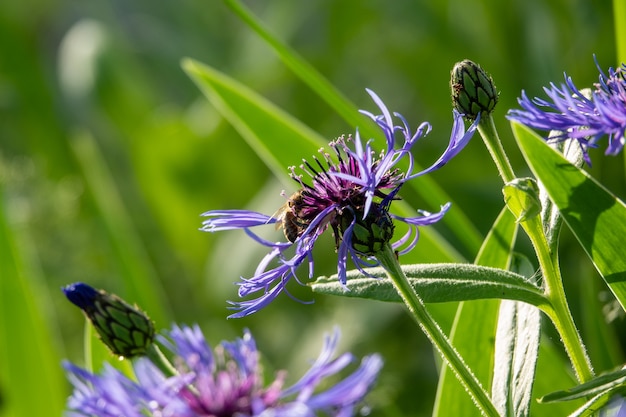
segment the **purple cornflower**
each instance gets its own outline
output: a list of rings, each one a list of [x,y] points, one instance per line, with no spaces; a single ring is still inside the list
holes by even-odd
[[[230,342],[223,342],[214,350],[207,344],[198,325],[191,327],[173,327],[166,337],[159,337],[162,344],[174,354],[177,371],[173,376],[166,375],[146,356],[133,361],[134,378],[130,378],[107,364],[101,373],[94,374],[67,362],[63,363],[74,390],[68,401],[68,417],[247,417],[306,417],[320,415],[343,417],[353,416],[358,405],[373,385],[382,366],[382,359],[376,354],[363,358],[359,367],[351,374],[333,385],[328,386],[324,379],[338,373],[356,359],[349,352],[333,358],[339,338],[339,329],[326,338],[320,355],[305,375],[291,387],[283,389],[286,371],[278,372],[273,382],[265,386],[258,352],[253,337],[245,330],[243,338]],[[324,381],[324,390],[317,389]]]
[[[588,153],[588,148],[595,148],[602,137],[608,136],[608,145],[604,154],[615,155],[621,151],[625,144],[626,118],[626,80],[625,75],[626,65],[624,64],[616,70],[609,68],[608,76],[604,73],[596,60],[596,65],[600,73],[598,83],[594,84],[594,90],[587,95],[576,87],[570,77],[564,74],[565,82],[559,88],[552,82],[549,88],[543,87],[550,100],[538,98],[530,99],[523,90],[518,102],[524,110],[511,109],[507,114],[507,118],[536,129],[547,131],[557,131],[548,138],[554,140],[574,139],[578,142],[583,152],[584,159],[587,164],[592,165]]]
[[[389,206],[405,182],[440,168],[463,149],[476,131],[477,119],[466,132],[462,115],[453,110],[454,123],[448,147],[438,160],[426,169],[416,172],[411,149],[418,140],[428,134],[431,128],[428,123],[422,123],[413,134],[401,114],[393,113],[401,123],[395,126],[389,110],[374,92],[367,90],[383,115],[375,115],[366,111],[360,111],[376,122],[386,138],[386,149],[376,156],[369,140],[364,145],[357,129],[355,137],[341,137],[328,144],[334,152],[334,158],[322,150],[322,160],[314,157],[312,163],[304,160],[299,172],[291,166],[291,176],[299,186],[299,190],[288,198],[286,203],[278,212],[271,216],[245,210],[214,210],[202,214],[209,219],[204,221],[201,230],[211,232],[233,229],[242,229],[256,241],[268,247],[270,251],[259,264],[253,277],[239,282],[239,296],[244,297],[261,292],[255,299],[231,303],[238,312],[229,317],[241,317],[254,313],[267,305],[285,289],[287,283],[293,278],[297,281],[296,271],[305,261],[309,266],[309,278],[313,277],[314,265],[312,250],[319,236],[330,227],[334,233],[338,257],[338,276],[341,284],[346,285],[347,261],[349,257],[358,269],[378,265],[374,255],[393,237],[393,219],[409,224],[409,231],[391,246],[401,254],[408,252],[416,245],[419,235],[417,226],[425,226],[439,221],[450,207],[449,203],[442,206],[438,213],[430,213],[419,210],[417,217],[402,217],[389,213]],[[271,242],[252,232],[250,227],[275,224],[284,230],[288,242]],[[405,157],[408,161],[406,172],[401,172],[396,166]],[[396,148],[396,139],[400,139],[400,147]],[[354,149],[348,146],[351,141]]]

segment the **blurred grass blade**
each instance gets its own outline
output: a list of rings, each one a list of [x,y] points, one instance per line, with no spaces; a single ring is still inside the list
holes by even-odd
[[[518,300],[534,305],[542,305],[547,302],[541,289],[536,286],[520,275],[501,269],[491,268],[470,264],[418,264],[401,266],[403,270],[416,291],[426,303],[432,303],[497,298]],[[382,278],[386,276],[384,268],[370,268],[366,270],[372,277],[365,276],[358,270],[348,271],[348,283],[349,291],[346,291],[335,276],[318,278],[311,286],[314,291],[320,293],[377,300],[391,302],[402,302],[390,281]]]
[[[115,261],[120,272],[120,279],[124,282],[125,293],[122,297],[132,303],[137,303],[140,308],[148,313],[158,328],[168,326],[170,316],[165,294],[160,282],[121,198],[111,175],[93,137],[86,131],[75,136],[71,144],[76,157],[80,164],[88,187],[93,197],[99,215],[106,229],[115,257]],[[84,278],[88,283],[89,277]]]
[[[523,125],[512,123],[514,135],[532,171],[545,187],[551,199],[559,209],[564,219],[623,308],[626,308],[626,258],[624,254],[624,236],[626,236],[626,205],[593,179],[584,171],[571,164],[560,154],[547,145],[544,140]]]
[[[18,246],[18,238],[11,229],[6,210],[2,189],[0,188],[0,380],[0,395],[2,399],[0,406],[0,415],[6,417],[59,416],[63,410],[66,393],[65,384],[56,343],[50,330],[51,325],[42,306],[38,301],[44,298],[41,293],[46,287],[38,284],[35,269],[27,263]]]
[[[615,40],[616,50],[617,48],[616,55],[618,60],[617,65],[621,65],[621,63],[626,63],[626,39],[623,35],[626,30],[626,0],[613,0],[613,8]]]
[[[380,130],[376,128],[373,122],[359,113],[357,107],[344,96],[324,77],[310,64],[292,49],[275,36],[238,0],[225,0],[225,2],[238,17],[242,19],[251,29],[273,49],[284,64],[288,67],[314,91],[350,125],[354,127],[359,126],[362,136],[383,138]]]
[[[208,99],[240,134],[276,176],[285,184],[295,184],[290,178],[287,167],[301,163],[302,158],[318,154],[319,147],[327,145],[327,141],[314,131],[286,112],[255,92],[225,74],[191,59],[185,59],[182,64],[184,69]],[[422,228],[420,246],[426,248],[416,255],[424,258],[450,262],[462,260],[460,254],[432,228]],[[415,216],[415,211],[403,200],[393,206],[404,216]]]
[[[539,343],[541,331],[541,318],[539,309],[527,304],[505,300],[501,303],[498,318],[493,369],[494,373],[492,391],[492,398],[495,405],[502,415],[509,415],[519,417],[529,416],[532,397],[532,391],[539,349]],[[530,277],[535,273],[531,262],[524,257],[516,257],[512,270],[524,276]]]
[[[324,77],[311,65],[288,46],[275,36],[238,0],[225,0],[226,4],[261,38],[273,49],[284,64],[288,67],[346,121],[352,127],[358,127],[362,137],[381,138],[381,131],[375,127],[373,122],[360,114],[357,107],[345,97]],[[452,210],[444,217],[443,221],[465,247],[469,253],[477,253],[483,239],[473,224],[465,215],[462,210]],[[412,189],[432,207],[438,207],[444,203],[452,200],[438,184],[428,176],[423,176],[409,182],[404,186]],[[415,171],[421,170],[416,164]]]
[[[228,121],[243,137],[275,175],[279,179],[288,181],[288,172],[287,167],[300,164],[302,159],[317,154],[320,147],[327,145],[327,141],[313,130],[247,87],[224,74],[212,68],[190,59],[185,59],[182,64],[183,68],[209,100]]]
[[[601,279],[582,279],[580,283],[580,296],[579,303],[585,307],[580,311],[581,317],[581,333],[585,335],[585,344],[594,368],[599,371],[611,369],[617,364],[624,363],[624,352],[621,348],[619,333],[621,333],[620,329],[612,323],[607,308],[606,302],[600,294],[606,295],[606,288]],[[579,269],[583,276],[592,276],[596,274],[591,265],[582,265]],[[617,314],[619,309],[618,305],[611,300],[611,305]]]
[[[459,304],[450,337],[452,343],[479,380],[489,392],[492,376],[492,360],[494,353],[494,340],[500,300],[485,300],[480,302],[467,303],[463,302]],[[476,259],[475,264],[480,265],[505,269],[509,266],[511,254],[518,228],[514,218],[510,211],[505,207],[499,215],[487,236]],[[480,412],[476,408],[464,388],[453,375],[449,367],[444,365],[440,374],[433,416],[437,417],[458,416],[480,416]]]

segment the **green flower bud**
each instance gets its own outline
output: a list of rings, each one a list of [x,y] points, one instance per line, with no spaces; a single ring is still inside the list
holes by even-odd
[[[130,305],[114,294],[109,294],[102,290],[97,290],[84,283],[75,283],[64,287],[63,291],[68,299],[82,310],[95,328],[104,344],[116,355],[128,358],[144,355],[154,339],[155,330],[152,322],[146,314],[138,308]]]
[[[539,189],[536,181],[532,178],[517,178],[504,186],[503,191],[505,202],[510,211],[516,216],[516,221],[520,223],[539,215],[541,211],[541,203],[539,197]]]
[[[389,242],[393,235],[395,227],[387,210],[376,203],[373,203],[366,217],[363,219],[363,208],[361,207],[350,210],[345,210],[340,219],[340,229],[343,235],[348,227],[354,222],[351,240],[353,249],[363,255],[372,256],[380,252],[385,244]]]
[[[467,59],[456,63],[451,73],[450,83],[453,105],[456,110],[465,115],[465,117],[471,120],[475,120],[480,113],[484,112],[488,114],[492,112],[496,105],[498,100],[498,93],[491,77],[477,64]]]

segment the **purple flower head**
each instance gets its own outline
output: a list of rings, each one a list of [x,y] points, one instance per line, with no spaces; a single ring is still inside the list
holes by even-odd
[[[349,352],[334,358],[339,335],[338,329],[326,339],[321,353],[308,372],[290,388],[283,388],[286,372],[278,372],[273,382],[265,385],[258,351],[250,333],[245,330],[243,338],[230,342],[223,342],[212,351],[198,327],[174,327],[160,341],[174,356],[177,372],[174,376],[167,376],[145,356],[133,362],[134,378],[130,378],[107,364],[100,374],[91,373],[68,362],[64,363],[74,390],[67,403],[70,416],[124,417],[275,417],[314,416],[320,413],[330,416],[353,416],[357,407],[372,387],[382,366],[382,359],[377,355],[366,356],[354,372],[330,387],[324,380],[342,371],[356,359]],[[325,389],[318,389],[321,383]]]
[[[285,205],[272,216],[244,210],[220,210],[204,212],[203,231],[212,232],[231,229],[243,229],[253,239],[269,248],[269,253],[259,264],[253,277],[239,282],[239,295],[243,298],[257,293],[257,298],[233,303],[233,308],[239,311],[229,317],[241,317],[254,313],[267,305],[285,290],[286,284],[293,279],[297,281],[296,271],[304,262],[309,265],[309,278],[313,278],[314,266],[312,251],[319,236],[329,228],[333,230],[338,256],[338,276],[341,283],[346,286],[347,262],[350,258],[358,269],[378,265],[375,255],[393,236],[393,219],[410,225],[407,234],[391,245],[394,250],[401,248],[399,255],[408,252],[416,245],[419,236],[417,227],[429,225],[441,219],[450,206],[445,204],[438,213],[433,214],[420,210],[417,217],[401,217],[389,212],[390,205],[405,182],[440,168],[463,149],[476,131],[478,119],[466,132],[462,115],[453,110],[454,123],[448,147],[438,160],[425,170],[417,171],[411,150],[414,144],[430,132],[431,126],[424,122],[412,133],[406,120],[399,114],[393,113],[400,123],[394,125],[394,119],[385,105],[374,92],[367,90],[382,114],[376,115],[366,111],[361,112],[374,120],[386,138],[386,149],[376,155],[372,147],[372,139],[364,143],[357,129],[355,136],[341,137],[330,143],[332,154],[320,149],[321,158],[314,157],[312,162],[304,160],[298,168],[291,166],[291,177],[299,186],[298,191],[288,197]],[[253,226],[275,224],[283,229],[288,242],[272,242],[262,238],[250,230]],[[399,170],[398,163],[403,159],[407,160],[406,172]]]
[[[551,83],[549,88],[543,88],[550,99],[546,100],[539,98],[529,99],[524,91],[518,101],[523,110],[512,109],[507,113],[507,118],[535,129],[557,133],[550,135],[550,140],[559,140],[572,139],[577,141],[582,149],[584,158],[588,165],[592,165],[588,153],[588,149],[598,147],[598,143],[605,136],[609,137],[605,155],[615,155],[621,151],[624,146],[625,140],[624,134],[626,129],[626,80],[625,76],[626,68],[624,64],[616,70],[609,68],[608,75],[604,73],[596,62],[599,72],[599,82],[595,84],[590,94],[586,94],[577,88],[570,77],[564,74],[565,82],[559,86]]]

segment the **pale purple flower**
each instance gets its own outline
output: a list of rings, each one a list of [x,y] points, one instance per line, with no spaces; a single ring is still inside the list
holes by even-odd
[[[569,139],[576,140],[581,147],[585,161],[590,165],[591,161],[588,154],[588,149],[598,147],[601,139],[606,136],[608,143],[604,154],[616,156],[623,148],[625,143],[626,119],[626,81],[625,76],[626,64],[616,69],[609,68],[608,75],[604,73],[596,62],[599,72],[599,82],[595,84],[593,90],[587,95],[577,88],[569,75],[564,74],[565,82],[559,86],[551,83],[550,88],[544,87],[548,100],[539,98],[529,99],[524,91],[518,101],[523,110],[513,109],[508,112],[507,118],[535,129],[554,133],[550,135],[549,140],[554,141]]]
[[[76,417],[286,417],[330,416],[343,417],[353,416],[366,395],[372,387],[382,366],[382,360],[378,354],[366,356],[352,373],[332,385],[328,385],[326,378],[337,375],[356,361],[352,354],[347,353],[334,357],[340,333],[338,329],[326,338],[320,355],[306,374],[290,388],[283,388],[286,377],[286,371],[279,371],[271,383],[265,384],[258,351],[254,340],[249,332],[245,330],[243,338],[230,342],[223,342],[212,351],[198,326],[188,327],[175,327],[159,340],[174,356],[177,372],[174,376],[167,376],[146,356],[133,361],[134,378],[130,378],[107,364],[101,373],[93,374],[68,362],[64,364],[74,389],[69,399],[67,416]]]
[[[354,137],[341,137],[329,144],[334,152],[333,156],[321,150],[322,158],[313,158],[313,162],[303,161],[299,168],[291,167],[291,176],[299,186],[299,191],[288,198],[285,206],[274,215],[270,216],[247,210],[215,210],[204,213],[203,231],[211,232],[233,229],[242,229],[257,242],[268,247],[270,251],[260,262],[252,278],[239,281],[239,297],[257,296],[253,299],[230,303],[239,311],[229,317],[241,317],[254,313],[267,305],[285,290],[287,283],[294,279],[299,282],[295,272],[303,264],[308,264],[308,276],[312,279],[314,272],[313,248],[319,236],[330,227],[334,233],[338,258],[337,267],[339,280],[345,287],[348,258],[358,269],[378,265],[375,256],[378,245],[387,243],[393,234],[393,219],[409,224],[409,233],[390,245],[401,255],[409,251],[416,245],[419,236],[418,227],[432,224],[440,220],[449,208],[449,203],[442,206],[439,212],[433,214],[418,209],[418,217],[401,217],[389,212],[390,205],[405,182],[438,169],[459,153],[472,137],[477,127],[478,119],[466,132],[462,115],[453,110],[454,123],[448,147],[438,160],[425,170],[416,171],[412,146],[431,131],[430,124],[422,123],[414,133],[400,114],[393,113],[400,122],[397,126],[389,110],[376,94],[367,90],[382,114],[378,115],[365,111],[361,112],[374,120],[386,138],[386,149],[378,154],[374,153],[372,140],[363,143],[358,129]],[[283,227],[288,242],[273,242],[259,237],[251,228],[275,223]],[[367,229],[374,222],[383,235],[365,239],[357,231],[362,224]],[[407,170],[403,173],[397,166],[402,159],[407,159]]]

